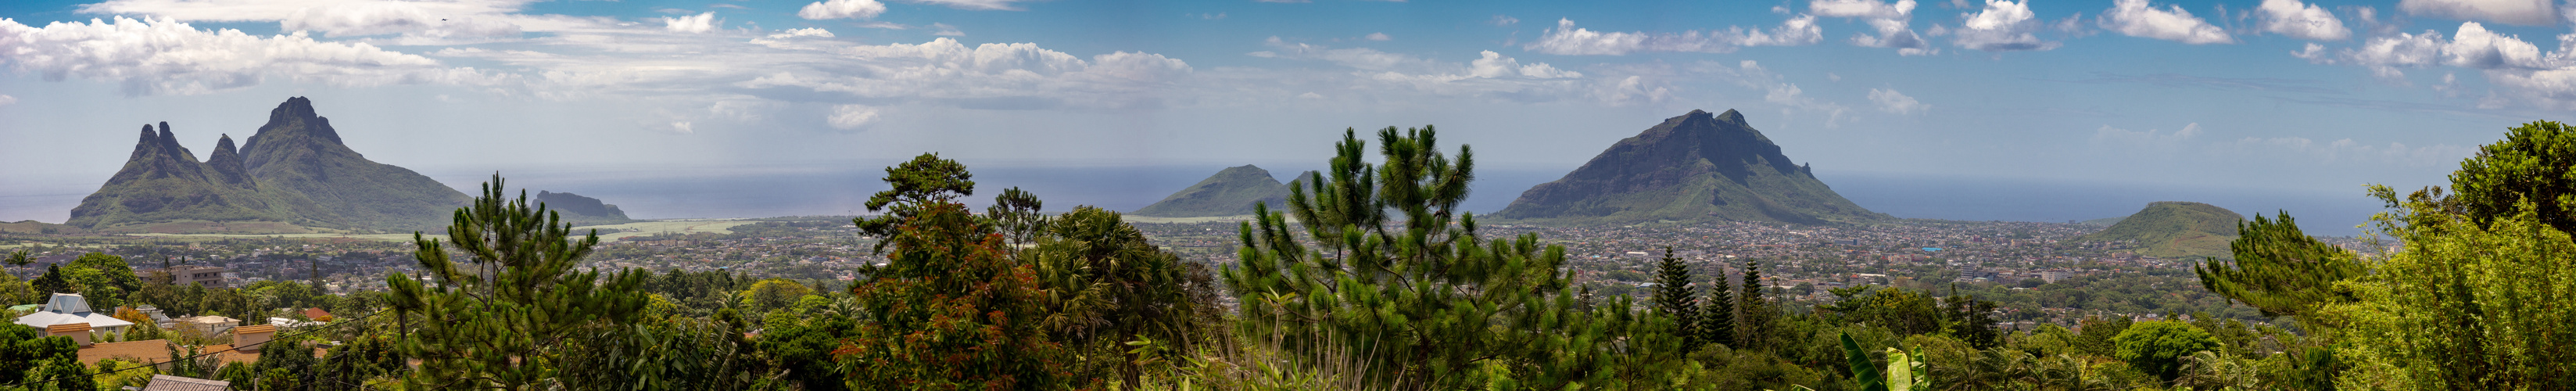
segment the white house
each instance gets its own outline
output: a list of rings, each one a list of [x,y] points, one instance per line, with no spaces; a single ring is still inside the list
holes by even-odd
[[[94,330],[110,333],[119,333],[134,323],[115,318],[111,314],[94,312],[82,295],[75,294],[54,293],[38,312],[18,318],[15,323],[41,329],[60,324],[86,323]]]

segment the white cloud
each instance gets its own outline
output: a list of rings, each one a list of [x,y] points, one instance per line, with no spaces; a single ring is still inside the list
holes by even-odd
[[[434,37],[487,38],[494,37],[518,37],[522,32],[518,26],[500,21],[469,16],[433,17],[427,8],[409,3],[357,3],[349,5],[326,6],[300,9],[281,20],[281,29],[288,31],[318,31],[330,36],[357,36],[395,34],[404,34]]]
[[[1155,99],[1149,92],[1169,87],[1193,71],[1185,62],[1150,53],[1118,52],[1093,56],[1088,60],[1028,43],[986,43],[971,48],[949,38],[938,38],[926,43],[852,46],[836,49],[839,56],[828,69],[814,69],[798,66],[782,71],[761,67],[735,68],[764,70],[765,74],[729,84],[735,88],[804,90],[863,99],[925,101],[987,108],[1030,109],[1072,105],[1079,106],[1121,107],[1153,103]]]
[[[2474,22],[2464,22],[2458,29],[2451,42],[2442,48],[2445,65],[2479,69],[2517,68],[2530,69],[2552,68],[2554,64],[2535,45],[2521,40],[2517,37],[2497,34]]]
[[[1943,30],[1936,27],[1935,36],[1945,32],[1953,35],[1953,43],[1963,48],[1986,51],[2039,51],[2052,50],[2060,46],[2060,42],[2040,40],[2034,33],[2042,27],[2027,5],[2027,1],[1987,0],[1982,10],[1976,13],[1962,15],[1965,19],[1959,28]]]
[[[1527,65],[1520,65],[1517,60],[1491,51],[1483,51],[1480,59],[1472,61],[1470,74],[1477,77],[1490,78],[1511,77],[1515,76],[1539,79],[1578,78],[1584,76],[1579,72],[1560,70],[1544,63],[1534,63]]]
[[[1846,18],[1885,19],[1901,19],[1910,17],[1910,11],[1918,5],[1914,0],[1901,0],[1891,3],[1885,3],[1874,0],[1818,0],[1810,3],[1809,13],[1820,16]]]
[[[369,41],[406,45],[445,45],[515,40],[524,32],[517,16],[508,14],[517,10],[524,0],[457,0],[435,1],[351,0],[328,1],[310,0],[111,0],[82,6],[76,10],[83,13],[118,16],[132,15],[179,21],[241,22],[277,21],[283,31],[312,31],[328,37],[398,35],[393,38],[376,38]]]
[[[2116,0],[2114,7],[2104,11],[2099,21],[2102,28],[2131,36],[2175,41],[2192,44],[2233,43],[2232,37],[2222,29],[2192,15],[2177,5],[2161,10],[2154,7],[2146,0]]]
[[[1022,9],[1011,4],[1026,0],[902,0],[906,2],[940,5],[958,9],[973,10],[1009,10],[1016,11]]]
[[[1851,39],[1852,43],[1859,46],[1897,49],[1900,55],[1924,55],[1937,54],[1938,50],[1933,48],[1909,27],[1911,12],[1918,4],[1912,0],[1901,0],[1891,3],[1885,3],[1873,0],[1823,0],[1810,3],[1810,14],[1829,17],[1860,18],[1875,29],[1879,35],[1856,33]]]
[[[1497,26],[1501,26],[1505,27],[1517,25],[1520,21],[1519,19],[1503,15],[1498,14],[1489,19],[1488,23]]]
[[[13,96],[2,94],[0,94],[0,106],[4,106],[13,104],[18,102],[18,99]]]
[[[966,35],[954,26],[941,23],[933,23],[930,27],[934,36],[940,36],[953,37]]]
[[[2317,5],[2303,4],[2298,0],[2265,0],[2259,5],[2257,12],[2261,17],[2263,31],[2306,40],[2323,41],[2343,40],[2349,37],[2352,32],[2330,12]]]
[[[1391,37],[1381,32],[1377,32],[1366,35],[1362,38],[1372,41],[1387,41],[1391,40]]]
[[[768,35],[768,38],[777,39],[783,39],[801,37],[813,37],[830,38],[836,36],[827,30],[816,28],[801,28],[797,29],[784,30],[778,33]]]
[[[2472,21],[2487,21],[2520,25],[2552,25],[2560,22],[2560,10],[2552,5],[2550,0],[2401,0],[2398,6],[2400,10],[2413,14]]]
[[[848,18],[869,19],[874,18],[886,12],[887,8],[883,3],[875,0],[827,0],[806,5],[796,14],[801,18],[811,20],[838,19]]]
[[[704,33],[714,30],[720,22],[714,18],[714,12],[708,12],[693,16],[684,16],[676,18],[665,17],[661,18],[665,23],[665,28],[670,31],[688,33]]]
[[[853,104],[835,105],[832,113],[827,120],[828,124],[836,129],[849,130],[861,129],[876,122],[880,115],[877,109],[869,106]]]
[[[677,133],[688,134],[694,134],[693,123],[689,121],[673,121],[668,124],[668,126],[671,130]]]
[[[1874,88],[1869,90],[1869,99],[1878,106],[1881,111],[1898,114],[1911,114],[1927,111],[1931,106],[1920,102],[1914,98],[1892,89],[1883,90]]]
[[[1749,46],[1790,46],[1811,44],[1821,40],[1821,29],[1815,24],[1813,15],[1799,15],[1768,31],[1732,27],[1723,31],[1690,31],[1682,33],[1602,32],[1579,28],[1569,19],[1561,19],[1558,25],[1536,41],[1524,45],[1524,49],[1541,53],[1563,55],[1623,55],[1635,52],[1684,52],[1727,53]]]
[[[42,28],[26,26],[9,19],[0,19],[0,54],[0,62],[19,70],[37,73],[49,81],[71,78],[120,81],[125,95],[201,94],[256,85],[271,76],[341,86],[432,83],[478,85],[498,81],[471,68],[448,68],[429,58],[385,50],[365,43],[320,42],[302,33],[261,37],[230,29],[207,31],[168,19],[140,20],[119,17],[109,21],[93,20],[88,23],[53,22]]]

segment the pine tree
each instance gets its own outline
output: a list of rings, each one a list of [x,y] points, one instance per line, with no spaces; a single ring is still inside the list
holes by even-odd
[[[1725,269],[1721,263],[1714,272],[1708,288],[1709,296],[1702,304],[1702,312],[1699,324],[1700,340],[1706,344],[1717,344],[1740,348],[1737,338],[1737,307],[1730,278],[1725,272]]]
[[[1278,336],[1289,353],[1322,358],[1339,351],[1360,353],[1352,359],[1367,369],[1366,389],[1461,389],[1508,383],[1535,390],[1600,385],[1619,375],[1610,364],[1637,353],[1638,345],[1612,343],[1628,336],[1609,333],[1635,329],[1639,322],[1623,299],[1588,312],[1575,310],[1576,289],[1567,281],[1563,246],[1541,244],[1535,233],[1491,242],[1477,235],[1473,215],[1456,212],[1472,178],[1472,154],[1463,146],[1454,160],[1437,152],[1435,131],[1428,127],[1403,132],[1391,127],[1379,131],[1381,165],[1365,163],[1364,143],[1348,130],[1326,172],[1311,185],[1292,188],[1288,206],[1308,235],[1298,238],[1285,216],[1257,203],[1258,220],[1240,225],[1239,266],[1229,267],[1223,277],[1241,302],[1241,333]],[[1508,365],[1509,371],[1483,370]]]
[[[1692,274],[1687,265],[1675,256],[1671,248],[1667,246],[1663,257],[1659,265],[1653,301],[1657,311],[1672,320],[1672,334],[1682,337],[1681,351],[1685,353],[1694,350],[1702,343],[1697,327],[1700,317],[1699,305],[1694,302],[1696,294],[1691,286]]]
[[[1748,260],[1744,263],[1741,292],[1737,297],[1738,325],[1735,330],[1739,347],[1753,347],[1762,345],[1767,329],[1770,309],[1763,293],[1765,287],[1760,273],[1758,260]]]
[[[524,191],[515,199],[506,198],[502,179],[496,174],[470,206],[456,210],[445,243],[415,233],[416,257],[433,286],[396,272],[388,276],[392,305],[401,314],[426,316],[398,345],[401,355],[422,360],[405,380],[405,389],[487,389],[520,390],[583,388],[592,385],[562,384],[559,362],[575,342],[574,336],[600,325],[629,325],[637,321],[647,301],[641,289],[645,274],[629,271],[605,276],[598,270],[579,271],[580,263],[599,243],[595,232],[573,241],[570,225],[541,205],[531,206]],[[469,256],[467,262],[451,261],[451,253]]]
[[[2324,305],[2345,301],[2344,297],[2332,293],[2334,283],[2363,275],[2366,267],[2356,260],[2357,254],[2306,235],[2297,227],[2293,218],[2282,211],[2275,220],[2258,215],[2251,221],[2239,223],[2240,237],[2229,243],[2235,258],[2232,262],[2208,261],[2193,268],[2206,289],[2256,308],[2267,316],[2292,316],[2304,323],[2315,324],[2310,314]]]

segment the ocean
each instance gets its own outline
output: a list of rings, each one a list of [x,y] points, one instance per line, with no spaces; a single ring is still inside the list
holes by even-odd
[[[2353,228],[2381,209],[2380,203],[2363,195],[2360,183],[2348,189],[2291,189],[2161,185],[2126,183],[1824,171],[1816,174],[1845,197],[1866,208],[1899,217],[1960,220],[2063,222],[2125,216],[2155,201],[2193,201],[2214,204],[2249,216],[2287,210],[2313,235],[2350,236],[2362,232]],[[531,169],[506,172],[509,188],[577,193],[615,204],[636,219],[729,218],[860,214],[869,195],[884,190],[882,166],[817,166],[813,165],[687,169]],[[1144,207],[1221,169],[1223,165],[1099,166],[1023,166],[974,166],[977,195],[966,200],[979,208],[1002,189],[1015,186],[1039,195],[1050,212],[1088,205],[1123,211]],[[0,189],[0,221],[35,220],[60,223],[97,184],[45,183]],[[1480,167],[1475,188],[1461,208],[1478,213],[1499,211],[1530,186],[1558,179],[1570,168],[1488,167]],[[473,195],[492,174],[488,171],[424,170],[426,175]],[[1312,167],[1266,167],[1282,181]]]

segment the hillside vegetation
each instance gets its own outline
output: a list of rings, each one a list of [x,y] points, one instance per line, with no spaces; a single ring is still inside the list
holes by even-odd
[[[2239,236],[2237,224],[2244,219],[2240,214],[2216,206],[2203,203],[2166,201],[2152,203],[2140,211],[2122,219],[2102,231],[2075,239],[2079,241],[2133,241],[2137,253],[2141,255],[2172,258],[2193,256],[2217,258],[2231,258],[2228,242]]]

